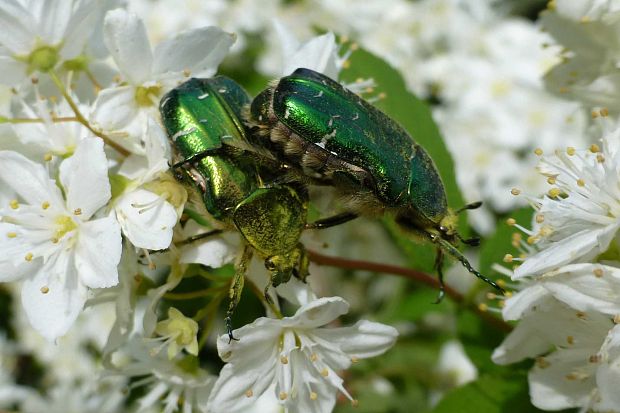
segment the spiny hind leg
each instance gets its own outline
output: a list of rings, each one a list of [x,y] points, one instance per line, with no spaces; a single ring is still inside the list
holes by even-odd
[[[233,340],[238,340],[233,336],[232,329],[232,316],[240,300],[244,284],[244,279],[250,261],[252,257],[252,248],[248,245],[246,245],[243,250],[242,254],[237,262],[235,266],[235,273],[232,279],[229,291],[229,304],[225,319],[225,322],[229,339],[229,343]]]
[[[307,223],[305,226],[305,229],[324,229],[343,224],[352,220],[360,216],[356,213],[348,211],[341,213],[336,215],[325,218],[320,219],[311,223]]]

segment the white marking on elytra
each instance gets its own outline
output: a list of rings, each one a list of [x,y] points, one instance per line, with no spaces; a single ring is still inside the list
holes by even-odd
[[[171,98],[170,97],[166,97],[161,103],[160,106],[162,107],[166,106],[166,105]]]
[[[325,146],[329,139],[335,137],[336,133],[336,129],[333,129],[331,133],[324,135],[321,141],[315,144],[318,146],[322,148],[323,149],[325,149]],[[334,155],[336,154],[334,153],[333,153]]]
[[[172,136],[172,141],[174,142],[180,137],[182,137],[190,134],[196,131],[196,129],[197,128],[193,127],[188,130],[183,130],[179,131]]]
[[[206,119],[201,119],[200,118],[199,123],[206,123],[209,121]]]
[[[209,93],[207,92],[197,97],[197,99],[202,100],[208,97],[209,97]]]
[[[321,90],[318,94],[313,96],[315,98],[319,98],[323,96],[324,92],[322,91]]]
[[[354,117],[352,119],[353,121],[358,120],[360,116],[359,117],[359,113],[356,113]]]
[[[221,88],[217,90],[219,91],[217,92],[222,93],[227,93],[227,89],[224,87]]]
[[[332,127],[333,125],[334,119],[340,118],[342,116],[338,115],[332,115],[330,118],[329,122],[328,123],[328,127]],[[334,133],[333,131],[332,133]]]
[[[285,110],[284,119],[288,119],[290,115],[290,114],[288,106]]]

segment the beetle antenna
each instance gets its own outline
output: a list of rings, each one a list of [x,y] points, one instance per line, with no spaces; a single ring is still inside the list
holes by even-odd
[[[458,214],[466,210],[473,210],[478,208],[482,206],[482,201],[476,201],[478,202],[473,202],[465,205],[457,210],[456,213],[457,214]]]
[[[438,242],[440,247],[442,250],[458,260],[468,271],[503,294],[506,292],[497,284],[493,281],[483,275],[475,269],[473,267],[460,251],[446,240],[436,235],[433,240],[434,242]]]

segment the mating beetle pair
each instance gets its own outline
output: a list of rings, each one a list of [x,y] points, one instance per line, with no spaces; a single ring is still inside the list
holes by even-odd
[[[381,111],[328,77],[308,69],[298,69],[261,93],[252,101],[234,81],[221,77],[206,80],[192,79],[172,91],[162,99],[161,110],[165,126],[181,160],[177,164],[202,194],[206,209],[217,219],[230,226],[231,221],[252,248],[266,259],[266,266],[272,273],[271,286],[288,281],[293,274],[303,280],[307,274],[307,258],[298,238],[304,228],[322,228],[346,222],[360,215],[393,214],[398,224],[409,232],[437,245],[436,265],[441,287],[439,299],[443,296],[442,267],[444,253],[455,257],[472,273],[500,291],[500,287],[474,269],[455,246],[459,241],[474,244],[477,240],[462,240],[456,231],[456,214],[448,208],[443,183],[433,162],[424,149],[417,145],[405,130]],[[347,212],[311,224],[306,224],[307,183],[335,186],[345,195]],[[238,300],[245,270],[251,251],[246,247],[237,267],[227,319],[231,339],[230,316]],[[237,148],[236,139],[257,149],[256,153]],[[481,205],[476,202],[461,209],[470,209]],[[293,176],[279,180],[284,174]]]

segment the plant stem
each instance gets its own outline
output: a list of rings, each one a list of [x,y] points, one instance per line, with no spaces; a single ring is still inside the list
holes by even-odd
[[[424,272],[403,267],[360,260],[354,260],[331,256],[324,255],[308,249],[308,254],[311,261],[319,265],[324,265],[347,269],[371,271],[401,276],[435,288],[439,288],[439,282],[436,277]],[[445,284],[445,293],[454,301],[465,306],[475,313],[490,324],[503,331],[508,332],[512,330],[512,326],[499,318],[480,308],[474,303],[468,302],[462,294]]]
[[[40,123],[44,123],[44,120],[40,118],[6,118],[2,120],[8,123],[15,124]],[[52,117],[52,122],[75,122],[79,121],[77,117]]]
[[[82,124],[97,136],[103,139],[106,144],[113,148],[118,152],[125,157],[129,156],[130,152],[112,140],[100,131],[92,127],[86,118],[82,114],[77,105],[69,93],[68,93],[64,84],[58,77],[54,71],[50,71],[49,76],[57,87],[75,114],[77,121]]]

